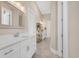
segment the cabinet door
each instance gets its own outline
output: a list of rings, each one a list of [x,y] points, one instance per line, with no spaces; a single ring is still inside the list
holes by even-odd
[[[23,58],[27,58],[28,57],[28,53],[29,47],[26,45],[29,43],[28,40],[24,40],[26,41],[22,41],[20,44],[20,53],[21,51],[20,57]]]
[[[36,50],[36,41],[34,37],[33,37],[29,39],[29,44],[30,42],[29,46],[30,50],[29,53],[29,54],[32,58],[33,53],[34,54]]]
[[[28,39],[30,40],[26,40],[20,43],[20,46],[21,56],[19,57],[24,58],[31,58],[35,51],[35,44],[32,43],[32,40]]]
[[[0,58],[18,58],[20,53],[19,50],[19,44],[15,44],[15,45],[8,47],[2,50],[0,50]]]

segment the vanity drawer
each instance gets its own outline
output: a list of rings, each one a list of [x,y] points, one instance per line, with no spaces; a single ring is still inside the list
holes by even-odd
[[[15,58],[19,57],[19,53],[20,55],[19,50],[19,44],[14,44],[16,45],[10,46],[2,50],[0,50],[0,58]]]

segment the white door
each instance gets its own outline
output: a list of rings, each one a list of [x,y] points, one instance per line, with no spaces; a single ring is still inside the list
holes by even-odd
[[[68,3],[69,2],[65,1],[63,3],[63,56],[64,58],[68,58]]]
[[[58,2],[58,51],[60,56],[64,57],[68,57],[68,5],[66,1],[64,2]]]
[[[62,12],[63,14],[63,9],[62,2],[58,2],[58,53],[61,58],[63,55],[63,15]]]

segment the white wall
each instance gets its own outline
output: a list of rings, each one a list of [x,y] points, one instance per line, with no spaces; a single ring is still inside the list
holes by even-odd
[[[37,4],[42,14],[46,14],[50,13],[50,6],[51,2],[49,1],[36,1]]]
[[[36,34],[36,19],[34,11],[29,7],[28,10],[28,32],[30,36],[32,36]]]
[[[57,42],[58,44],[57,39],[57,30],[58,32],[57,27],[58,27],[57,24],[57,2],[52,2],[51,7],[51,22],[50,20],[51,24],[50,26],[51,36],[51,48],[55,49],[56,51],[57,49]]]
[[[78,1],[76,2],[68,2],[68,18],[69,22],[68,20],[69,28],[68,26],[69,30],[69,57],[78,57],[79,59],[79,2]]]
[[[47,31],[47,37],[50,38],[50,34],[51,36],[50,31],[50,19],[48,19],[46,23]]]

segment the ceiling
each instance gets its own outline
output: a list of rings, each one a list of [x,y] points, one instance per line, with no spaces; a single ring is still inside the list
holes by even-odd
[[[38,1],[36,2],[42,14],[50,14],[50,12],[51,2],[47,1]]]
[[[27,8],[27,6],[31,5],[33,10],[34,10],[37,16],[39,16],[40,18],[43,18],[43,19],[49,19],[51,14],[50,8],[51,9],[51,2],[50,1],[35,1],[35,2],[32,2],[32,1],[30,2],[30,1],[20,1],[20,2],[23,6]],[[39,15],[40,15],[40,16]]]
[[[37,6],[43,15],[44,14],[50,14],[50,10],[51,2],[49,1],[35,1]],[[29,2],[27,1],[21,1],[19,2],[25,6],[27,6],[28,3],[29,5]]]

